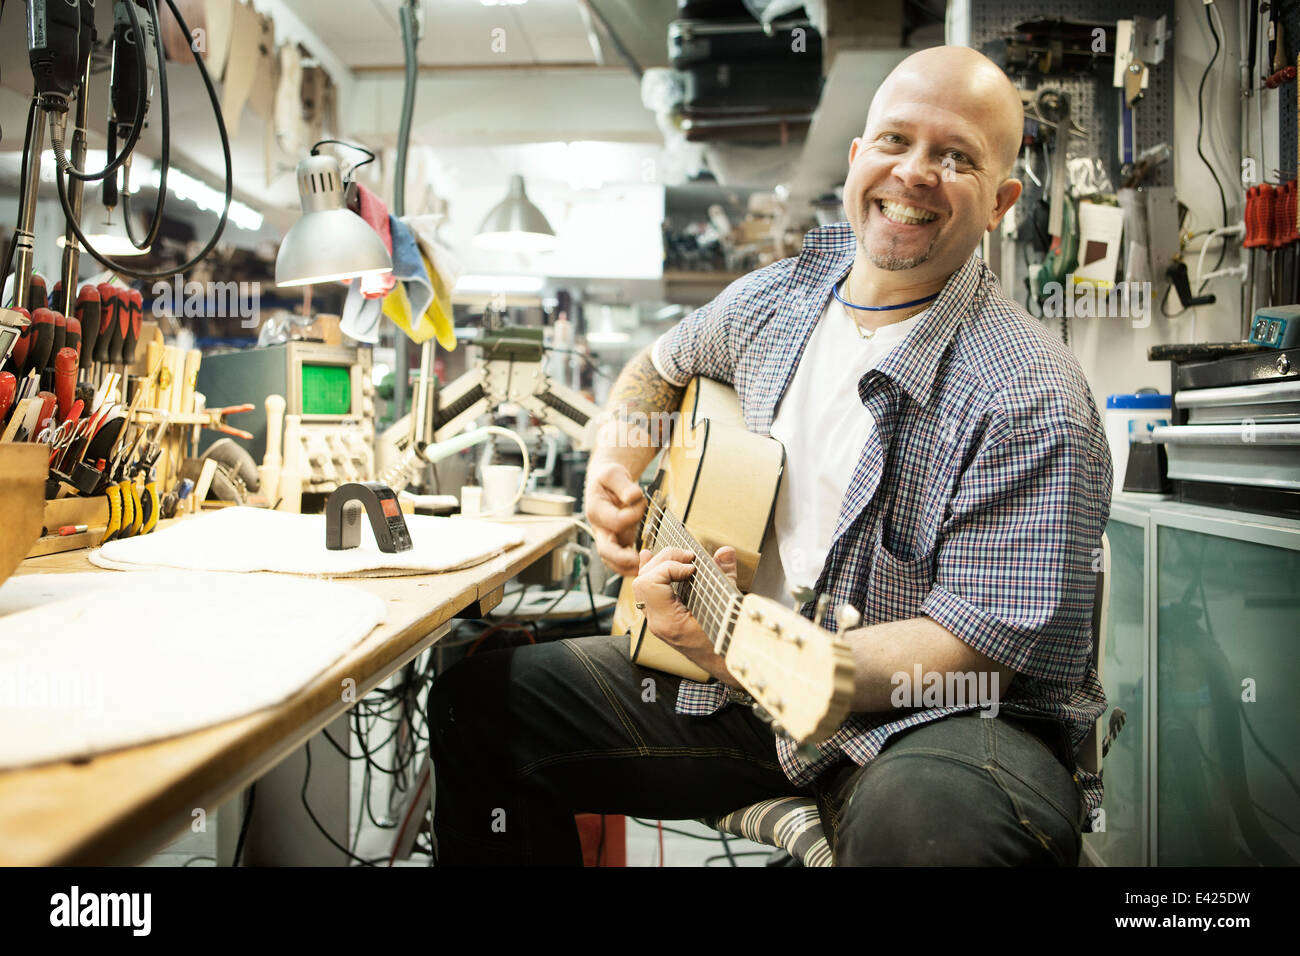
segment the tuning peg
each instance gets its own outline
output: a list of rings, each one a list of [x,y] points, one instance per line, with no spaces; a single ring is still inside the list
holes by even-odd
[[[846,603],[839,606],[836,612],[837,627],[840,632],[855,628],[861,624],[862,617],[860,611]]]
[[[790,592],[792,598],[796,605],[796,609],[807,603],[816,599],[817,595],[812,589],[805,586],[795,586]]]
[[[773,716],[758,702],[754,702],[751,708],[754,714],[761,720],[768,724],[772,724],[774,720]]]
[[[829,593],[824,593],[818,597],[815,612],[814,621],[819,623],[824,618],[826,611],[831,601],[831,597]]]

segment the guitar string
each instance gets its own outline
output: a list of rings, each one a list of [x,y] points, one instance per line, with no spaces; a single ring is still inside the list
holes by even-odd
[[[650,506],[658,511],[660,520],[660,527],[665,527],[665,519],[667,519],[666,527],[676,541],[705,561],[703,568],[714,576],[706,582],[713,585],[715,595],[725,599],[740,596],[740,592],[712,558],[685,528],[680,519],[670,511],[648,498]]]
[[[703,561],[699,566],[703,574],[696,582],[703,585],[705,590],[693,592],[722,601],[724,605],[741,596],[739,592],[716,563],[702,548],[684,528],[676,515],[654,502],[650,502],[659,516],[659,528],[666,532],[669,539],[668,544],[678,544],[691,551]],[[660,541],[657,534],[655,541]]]
[[[699,567],[703,574],[696,579],[698,583],[703,584],[703,590],[693,589],[692,594],[698,594],[703,600],[711,599],[722,602],[722,607],[708,607],[713,614],[724,613],[742,596],[713,560],[684,528],[678,518],[669,511],[651,500],[651,505],[658,511],[659,527],[668,533],[669,544],[680,544],[704,561]],[[656,535],[656,543],[661,539]]]
[[[707,562],[700,566],[713,575],[722,573],[720,568],[684,527],[676,515],[647,496],[648,505],[657,519],[655,541],[658,545],[661,532],[667,532],[669,544],[678,543]],[[692,591],[706,601],[711,597],[716,600],[720,595],[725,603],[722,609],[705,604],[704,609],[714,616],[715,624],[725,623],[733,610],[738,612],[740,604],[740,595],[726,577],[726,590],[717,581],[706,574],[703,579],[706,588],[713,587],[713,594]],[[799,669],[792,670],[782,667],[782,677],[786,680],[793,678],[796,684],[814,690],[824,685],[824,681],[814,681]],[[769,665],[765,669],[771,674],[779,662],[776,656],[751,643],[746,649],[747,655],[758,658],[760,664]],[[718,638],[727,637],[729,645],[730,632],[720,632]],[[768,697],[767,691],[759,692],[760,697]],[[720,612],[722,616],[721,622],[715,618]],[[828,708],[822,708],[823,716]]]
[[[657,520],[655,542],[660,543],[662,531],[666,533],[667,545],[679,545],[704,560],[699,566],[704,573],[689,580],[704,587],[692,587],[688,595],[688,609],[698,617],[703,610],[706,624],[717,631],[717,638],[712,642],[719,651],[724,641],[729,644],[730,619],[733,611],[737,610],[742,596],[713,560],[685,529],[677,516],[647,496],[648,504]],[[689,607],[693,603],[700,603],[700,608]],[[709,604],[710,600],[721,603]]]
[[[691,587],[687,597],[688,606],[694,615],[704,610],[705,622],[717,631],[713,642],[716,653],[725,654],[730,644],[730,638],[743,596],[725,575],[717,564],[685,528],[678,516],[656,503],[655,507],[659,511],[660,524],[667,532],[668,542],[683,545],[701,559],[699,566],[703,573],[689,580]],[[694,587],[695,583],[702,584],[701,588]],[[719,603],[709,604],[710,599]],[[698,611],[695,604],[700,604]]]

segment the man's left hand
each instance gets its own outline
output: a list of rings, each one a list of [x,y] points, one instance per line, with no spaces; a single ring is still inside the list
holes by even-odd
[[[718,679],[733,686],[740,685],[726,668],[723,658],[714,651],[712,641],[688,609],[678,598],[671,584],[691,578],[696,573],[694,553],[684,549],[666,548],[656,554],[644,549],[640,554],[640,571],[633,583],[633,591],[638,602],[645,604],[643,611],[651,632]],[[714,559],[728,576],[735,580],[736,553],[734,548],[724,546],[715,552]]]

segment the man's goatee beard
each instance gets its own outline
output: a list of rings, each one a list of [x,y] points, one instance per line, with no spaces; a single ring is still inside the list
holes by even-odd
[[[888,271],[900,271],[913,268],[927,261],[930,256],[930,248],[923,253],[916,257],[906,258],[894,255],[880,255],[868,252],[868,257],[875,267]]]

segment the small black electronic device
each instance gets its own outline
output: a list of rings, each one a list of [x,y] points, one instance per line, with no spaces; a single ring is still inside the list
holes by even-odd
[[[362,513],[368,514],[378,547],[386,553],[396,553],[412,549],[411,538],[395,492],[386,484],[376,481],[345,483],[331,494],[326,504],[326,547],[330,550],[354,549],[360,545]]]

